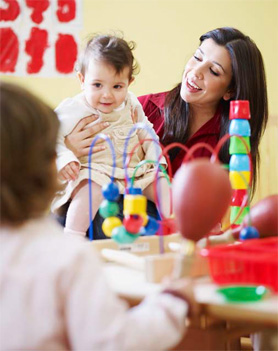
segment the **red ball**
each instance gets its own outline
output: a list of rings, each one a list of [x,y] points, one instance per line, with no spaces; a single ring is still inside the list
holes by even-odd
[[[246,215],[243,221],[245,225],[249,225],[249,220],[251,220],[251,225],[256,228],[259,232],[261,237],[278,236],[278,196],[276,193],[275,195],[271,195],[261,200],[257,203],[250,209],[250,213]]]
[[[143,219],[141,216],[137,215],[127,215],[129,216],[125,216],[123,220],[123,224],[125,228],[129,233],[133,233],[134,234],[139,233],[141,226],[142,228],[143,223]]]
[[[183,237],[195,241],[197,241],[203,237],[219,223],[224,215],[229,206],[231,199],[232,191],[229,179],[229,173],[219,164],[210,163],[209,160],[199,158],[182,165],[177,172],[173,181],[173,202],[174,212],[176,216],[178,228]]]

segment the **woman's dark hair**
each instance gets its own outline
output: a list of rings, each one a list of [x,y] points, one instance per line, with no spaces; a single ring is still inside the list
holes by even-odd
[[[39,99],[21,87],[7,83],[1,82],[0,89],[0,93],[1,99],[0,103],[1,109],[0,138],[1,152],[0,150],[1,187],[0,204],[1,224],[12,226],[20,225],[30,219],[42,216],[48,209],[50,203],[58,189],[56,166],[55,162],[56,152],[56,145],[59,122],[57,117],[54,111]]]
[[[136,62],[132,52],[135,47],[135,43],[132,41],[128,42],[118,35],[101,35],[97,34],[92,37],[88,42],[79,61],[79,67],[76,69],[79,71],[85,76],[86,71],[88,67],[90,60],[94,59],[98,61],[106,63],[114,68],[117,74],[121,73],[125,67],[129,67],[129,79],[131,79],[133,75],[138,73],[139,69],[138,63]]]
[[[254,175],[253,181],[252,194],[254,193],[260,158],[259,151],[259,144],[267,123],[268,117],[268,104],[266,82],[264,65],[261,53],[254,42],[247,36],[235,28],[227,27],[223,27],[208,32],[200,37],[200,43],[207,39],[211,39],[217,44],[226,48],[230,55],[232,67],[232,78],[229,89],[233,92],[232,98],[226,102],[223,98],[220,102],[221,108],[221,121],[220,138],[229,132],[229,106],[231,100],[249,100],[251,116],[250,122],[251,130],[251,151]],[[185,143],[188,138],[188,128],[189,106],[180,96],[181,83],[168,93],[165,103],[165,118],[164,135],[161,143],[169,143],[175,141]],[[229,143],[228,141],[220,151],[220,160],[225,163],[229,163]]]

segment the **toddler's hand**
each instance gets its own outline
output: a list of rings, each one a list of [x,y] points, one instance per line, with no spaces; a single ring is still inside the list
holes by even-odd
[[[68,181],[77,179],[78,176],[80,171],[78,163],[73,161],[69,163],[59,171],[58,176],[59,179]]]

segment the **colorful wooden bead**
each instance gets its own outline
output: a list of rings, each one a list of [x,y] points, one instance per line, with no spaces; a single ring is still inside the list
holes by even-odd
[[[148,217],[148,221],[145,227],[144,228],[144,234],[142,235],[148,235],[148,236],[156,234],[159,228],[159,224],[158,223],[155,219],[149,216]]]
[[[140,215],[143,219],[143,223],[142,226],[146,226],[148,222],[149,217],[145,211],[144,213],[140,213]]]
[[[115,228],[112,230],[112,239],[118,243],[119,244],[130,244],[134,242],[139,236],[139,234],[132,234],[127,232],[124,226],[120,226]]]
[[[240,238],[241,240],[245,240],[259,238],[259,234],[258,230],[254,227],[250,226],[246,227],[244,227],[240,232]]]
[[[249,171],[243,171],[239,172],[235,171],[230,171],[229,174],[229,178],[231,183],[232,189],[248,189],[251,175],[251,172]]]
[[[126,194],[137,195],[142,195],[142,190],[143,189],[134,187],[130,187],[126,189]]]
[[[248,154],[250,151],[250,138],[248,137],[242,137],[242,138],[245,142],[247,146],[247,149],[246,147],[242,140],[237,136],[231,136],[230,140],[229,153],[232,154]]]
[[[232,100],[230,103],[229,118],[230,120],[235,119],[251,119],[249,102],[248,100]]]
[[[142,228],[143,223],[143,219],[141,216],[137,215],[129,215],[123,218],[123,224],[126,230],[130,233],[136,234],[139,233],[141,226]]]
[[[237,217],[239,212],[241,208],[242,207],[236,206],[231,206],[230,221],[232,224],[235,221],[234,225],[235,224],[241,224],[245,216],[249,213],[250,209],[249,206],[244,207],[241,214],[237,220],[235,222],[236,217]]]
[[[248,120],[242,119],[234,119],[232,120],[231,120],[229,128],[229,134],[231,135],[235,135],[246,136],[250,137],[251,133],[251,130],[250,125]]]
[[[178,232],[177,223],[174,217],[169,217],[171,218],[164,218],[161,222],[160,224],[162,229],[162,235],[169,235]]]
[[[112,235],[112,232],[114,228],[121,226],[122,224],[121,220],[117,217],[108,217],[103,221],[102,228],[102,229],[105,235],[109,237],[113,236]]]
[[[247,197],[248,195],[248,190],[246,189],[233,189],[232,193],[231,206],[241,206],[246,196]]]
[[[134,195],[126,194],[124,198],[124,203],[123,210],[124,216],[129,215],[138,214],[136,215],[141,215],[141,213],[146,213],[147,205],[147,200],[145,196],[141,195]]]
[[[118,203],[106,200],[103,200],[101,204],[99,210],[100,215],[104,218],[116,216],[119,212],[119,207]]]
[[[232,171],[250,171],[250,167],[249,156],[246,154],[233,154],[230,159],[229,166],[229,170]]]
[[[117,200],[119,196],[119,190],[118,185],[112,182],[105,184],[102,188],[102,194],[105,199],[109,201],[117,201]]]

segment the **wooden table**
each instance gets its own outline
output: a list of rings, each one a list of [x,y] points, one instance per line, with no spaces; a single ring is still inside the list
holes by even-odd
[[[181,343],[176,346],[175,350],[240,350],[239,340],[241,336],[247,335],[266,329],[272,333],[276,333],[278,324],[278,295],[272,295],[259,302],[253,303],[238,304],[225,302],[223,297],[216,292],[217,286],[211,282],[209,277],[197,278],[194,290],[196,298],[199,303],[201,308],[201,312],[199,317],[193,320],[188,321],[189,326],[185,335]],[[148,293],[161,291],[161,284],[146,283],[144,272],[111,263],[106,263],[105,268],[105,273],[112,288],[120,297],[128,301],[131,306],[139,303]]]

